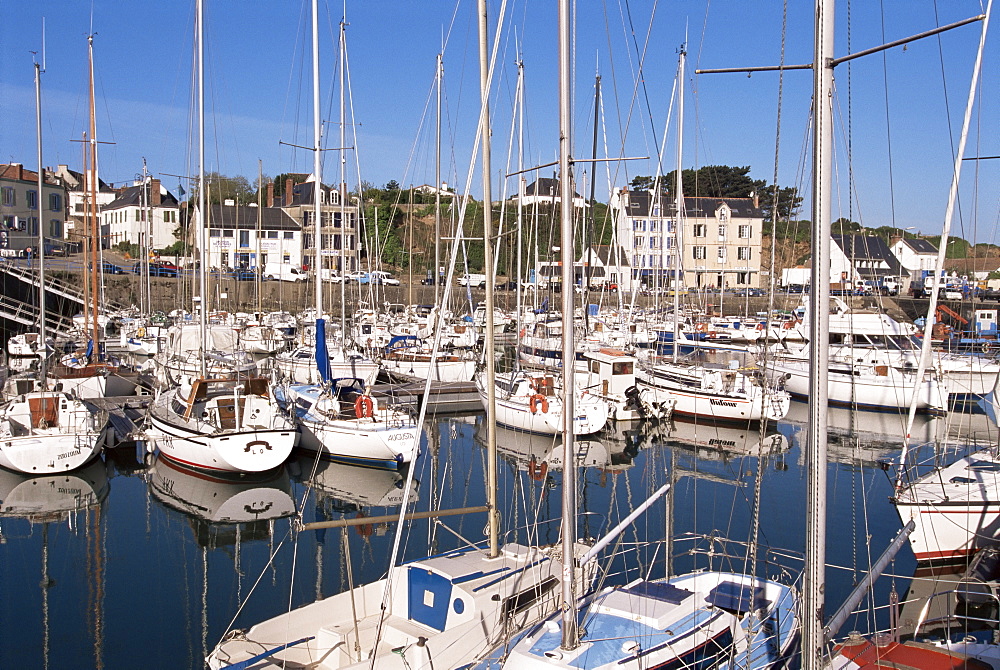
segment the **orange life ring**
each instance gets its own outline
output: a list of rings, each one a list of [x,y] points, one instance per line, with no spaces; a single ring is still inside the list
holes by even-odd
[[[533,456],[529,463],[529,475],[532,480],[537,481],[542,481],[545,479],[547,472],[547,463],[543,461],[539,465]]]
[[[696,332],[698,332],[703,333],[707,331],[707,324],[703,322],[699,322],[695,324],[695,328]]]
[[[366,395],[362,395],[357,398],[354,405],[355,413],[357,418],[369,418],[374,416],[374,403],[371,397]]]
[[[765,330],[765,325],[763,322],[759,322],[756,327],[757,331],[761,331]]]
[[[530,409],[532,414],[536,414],[540,407],[541,413],[548,413],[549,405],[547,398],[541,394],[535,394],[531,396],[529,403]]]
[[[355,526],[356,529],[359,535],[363,537],[371,537],[374,531],[374,525],[369,523],[370,524],[363,524]],[[357,513],[356,518],[363,518],[366,516],[363,511],[359,510]]]

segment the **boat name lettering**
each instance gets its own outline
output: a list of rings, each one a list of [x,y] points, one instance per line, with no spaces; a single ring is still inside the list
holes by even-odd
[[[414,437],[412,433],[406,432],[408,433],[401,433],[391,434],[387,437],[387,441],[393,441],[410,440]]]
[[[710,404],[715,405],[729,407],[738,407],[736,402],[717,399],[713,398],[714,399],[710,399]]]
[[[258,440],[247,443],[244,451],[253,455],[258,455],[262,454],[266,451],[270,451],[272,448],[268,442],[263,440]]]
[[[66,452],[58,455],[56,460],[60,460],[76,456],[80,453],[80,450],[76,450],[74,451]]]

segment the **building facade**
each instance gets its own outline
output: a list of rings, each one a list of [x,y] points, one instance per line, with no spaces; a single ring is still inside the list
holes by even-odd
[[[67,199],[65,185],[50,171],[46,169],[42,192],[39,198],[38,172],[24,169],[22,163],[0,164],[0,246],[0,255],[9,256],[25,255],[38,249],[40,228],[44,235],[46,253],[64,250],[64,243]]]
[[[343,274],[360,270],[359,256],[363,239],[359,222],[359,208],[356,200],[350,198],[345,185],[338,189],[324,185],[319,189],[322,242],[322,267]],[[316,257],[317,253],[315,215],[315,178],[310,174],[304,182],[296,184],[286,181],[282,206],[285,213],[300,225],[302,232],[302,267],[309,269],[317,267]],[[269,191],[269,203],[274,201]]]
[[[101,235],[105,247],[113,247],[123,242],[138,245],[141,249],[159,250],[170,246],[179,240],[180,212],[178,200],[155,178],[147,177],[129,186],[117,190],[114,199],[101,207]]]
[[[684,211],[678,228],[677,208],[672,197],[665,195],[658,197],[649,192],[621,189],[614,194],[610,204],[615,216],[617,242],[630,260],[632,280],[647,287],[672,285],[675,271],[679,272],[681,287],[708,287],[727,288],[760,286],[763,215],[755,198],[684,198]]]
[[[55,172],[55,176],[62,181],[66,189],[67,201],[66,219],[64,234],[67,245],[71,250],[76,251],[82,250],[84,240],[91,234],[86,223],[87,205],[92,197],[88,190],[86,175],[80,172],[72,170],[66,165],[60,164]],[[117,193],[113,187],[98,178],[98,187],[96,195],[97,213],[117,198]],[[105,246],[107,245],[106,234],[102,234]]]
[[[266,263],[285,263],[299,268],[302,264],[302,227],[280,207],[238,206],[230,200],[225,205],[209,205],[207,221],[207,259],[209,268],[263,268]],[[193,219],[197,225],[199,218],[196,208]]]

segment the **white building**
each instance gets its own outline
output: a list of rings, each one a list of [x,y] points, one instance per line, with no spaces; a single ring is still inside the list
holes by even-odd
[[[85,218],[87,214],[87,204],[90,200],[91,195],[88,191],[87,179],[83,173],[69,169],[67,165],[59,164],[54,175],[61,180],[66,188],[68,202],[64,235],[67,242],[75,249],[82,249],[82,240],[91,233],[87,229]],[[113,186],[98,178],[98,187],[96,193],[97,213],[116,199],[117,193]],[[105,246],[107,246],[107,231],[101,230]]]
[[[891,243],[890,248],[900,264],[913,276],[923,276],[925,272],[933,272],[937,263],[938,250],[936,246],[924,238],[894,238]]]
[[[553,178],[540,178],[526,186],[523,201],[523,206],[531,206],[536,204],[547,205],[554,205],[561,202],[561,195],[560,180]],[[574,192],[573,203],[574,208],[581,209],[589,206],[581,195]],[[517,200],[516,194],[510,199]]]
[[[633,279],[648,286],[670,286],[675,268],[680,267],[681,283],[683,287],[758,287],[761,267],[763,215],[755,199],[745,198],[685,197],[683,225],[678,239],[676,207],[672,196],[663,195],[659,200],[648,191],[632,191],[623,188],[613,194],[610,205],[615,214],[617,242],[630,259]]]
[[[116,197],[101,209],[102,238],[105,247],[113,247],[120,243],[125,242],[156,250],[171,246],[180,239],[179,234],[180,218],[178,201],[157,179],[148,177],[118,191]]]
[[[209,268],[238,267],[255,268],[268,263],[284,263],[299,267],[303,266],[301,225],[282,208],[278,207],[237,206],[228,200],[225,205],[210,205],[208,209],[207,234],[207,258]],[[196,207],[192,219],[193,230],[200,230],[200,221]]]

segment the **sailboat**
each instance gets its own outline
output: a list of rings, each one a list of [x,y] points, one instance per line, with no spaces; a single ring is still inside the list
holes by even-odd
[[[109,438],[108,414],[65,390],[56,390],[47,385],[48,357],[43,354],[40,359],[40,370],[37,377],[33,376],[17,394],[0,407],[0,467],[32,475],[59,473],[81,467],[97,457]],[[38,194],[43,193],[45,171],[42,161],[42,150],[40,94],[41,65],[35,62],[38,146]],[[39,342],[45,342],[46,330],[46,298],[44,264],[44,254],[39,254]],[[44,249],[45,227],[39,226],[39,249]]]
[[[573,597],[571,588],[563,594],[562,612],[531,629],[518,640],[504,660],[503,668],[567,668],[594,669],[714,667],[739,668],[771,668],[787,661],[798,638],[799,621],[797,592],[793,587],[749,574],[704,571],[660,580],[638,579],[623,586],[609,587],[579,601]],[[559,0],[560,103],[560,160],[564,180],[569,174],[569,86],[570,72],[569,1]],[[574,509],[573,477],[564,479],[563,510]],[[572,219],[563,211],[564,247],[572,248]],[[575,515],[564,512],[563,538],[575,536]],[[568,453],[572,453],[573,435],[567,426],[563,437]],[[572,189],[563,184],[563,208],[567,210]],[[564,285],[572,281],[571,264],[564,263]],[[572,557],[564,555],[566,569],[573,567]],[[571,336],[568,348],[564,342],[564,356],[573,349]]]
[[[288,667],[409,669],[458,668],[482,657],[514,633],[554,610],[558,600],[559,566],[552,556],[559,551],[569,551],[575,562],[588,550],[586,544],[571,541],[561,547],[526,546],[512,541],[500,547],[498,515],[491,514],[489,547],[469,546],[393,567],[385,578],[274,617],[244,630],[231,630],[207,659],[210,668],[284,666]],[[488,97],[483,93],[479,132],[488,125]],[[318,39],[317,1],[312,0],[314,53]],[[480,5],[481,50],[485,50],[485,2]],[[480,67],[484,91],[489,89],[484,57]],[[583,568],[576,568],[578,582],[585,583]],[[595,575],[592,566],[585,574]]]
[[[149,434],[154,438],[162,456],[188,466],[210,471],[261,472],[278,467],[288,458],[298,439],[298,434],[289,416],[273,401],[269,380],[260,377],[229,375],[216,378],[209,376],[205,350],[201,348],[200,375],[159,394],[149,408],[147,418]],[[204,163],[204,95],[203,30],[202,15],[199,10],[198,23],[199,214],[197,241],[200,258],[206,258],[205,224],[206,198]],[[202,262],[199,267],[201,301],[199,343],[208,342],[206,262]]]
[[[378,367],[373,361],[362,359],[345,370],[340,365],[336,371],[329,355],[323,306],[323,272],[316,271],[314,347],[311,355],[302,356],[303,348],[293,352],[291,356],[300,356],[303,363],[312,363],[314,381],[307,383],[283,383],[275,385],[274,392],[280,403],[295,415],[301,431],[301,446],[337,462],[396,470],[414,460],[418,452],[417,427],[410,413],[383,406],[366,391]],[[321,220],[322,161],[319,76],[319,49],[315,41],[313,53],[314,190],[314,219],[319,232]],[[316,234],[317,258],[323,259],[323,235]],[[340,46],[346,55],[345,27],[341,25]],[[346,348],[339,346],[340,353],[346,356]],[[343,69],[346,56],[342,55],[341,64]],[[365,372],[370,367],[374,372]]]

